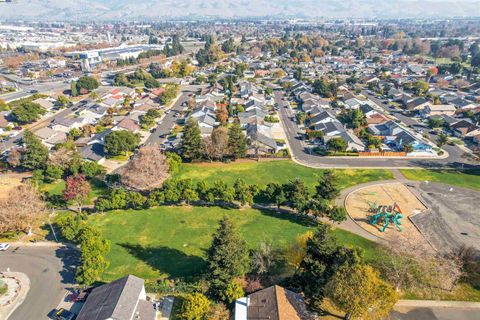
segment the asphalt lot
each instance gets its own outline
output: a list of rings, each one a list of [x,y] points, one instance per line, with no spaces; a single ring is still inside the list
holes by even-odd
[[[12,271],[25,273],[30,279],[31,286],[25,301],[19,306],[9,318],[9,320],[38,320],[49,319],[47,316],[62,300],[67,292],[65,289],[70,287],[74,278],[74,271],[73,267],[76,263],[76,251],[67,247],[49,246],[12,246],[7,252],[0,252],[0,270],[4,271],[8,268]]]
[[[476,320],[480,319],[479,313],[478,309],[445,308],[429,308],[425,307],[423,308],[400,308],[390,313],[390,319],[393,320]]]
[[[457,249],[462,246],[471,246],[480,251],[480,218],[478,206],[480,202],[480,192],[438,183],[427,183],[423,182],[418,184],[412,184],[411,188],[426,206],[428,210],[412,217],[411,219],[437,250],[441,250],[448,251]]]
[[[464,152],[456,146],[444,146],[444,148],[450,155],[444,159],[426,159],[404,158],[370,158],[324,157],[312,154],[310,150],[304,146],[302,142],[298,137],[298,127],[294,119],[292,119],[293,113],[290,107],[285,108],[287,102],[283,100],[284,92],[275,91],[274,96],[276,104],[278,102],[280,118],[285,131],[292,154],[296,161],[302,164],[313,167],[322,168],[410,168],[414,167],[423,168],[455,168],[460,169],[474,167],[476,166],[461,157]]]

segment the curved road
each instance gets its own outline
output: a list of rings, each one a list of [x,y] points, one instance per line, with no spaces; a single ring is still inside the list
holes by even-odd
[[[443,148],[448,152],[449,156],[444,159],[385,158],[367,157],[357,158],[345,157],[326,157],[313,154],[304,146],[302,141],[298,138],[298,127],[293,117],[292,111],[284,99],[284,93],[276,90],[274,94],[275,101],[278,105],[280,118],[285,132],[293,160],[302,165],[317,168],[416,168],[455,168],[462,169],[476,166],[462,158],[463,152],[459,147],[455,146],[445,145]]]
[[[47,315],[61,302],[67,292],[65,289],[71,287],[74,276],[74,268],[76,260],[76,251],[67,247],[52,245],[32,245],[24,246],[12,245],[6,252],[0,252],[0,270],[5,272],[8,267],[11,271],[24,273],[29,277],[31,285],[25,300],[13,313],[8,320],[38,320],[49,319]]]

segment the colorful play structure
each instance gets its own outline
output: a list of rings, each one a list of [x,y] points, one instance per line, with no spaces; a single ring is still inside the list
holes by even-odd
[[[373,213],[370,218],[370,224],[375,225],[379,224],[383,222],[383,226],[380,230],[382,233],[386,230],[390,223],[393,223],[398,230],[398,231],[402,231],[402,228],[400,226],[402,223],[401,219],[403,218],[403,214],[400,208],[397,203],[394,203],[393,206],[382,205],[378,206],[376,203],[368,202],[370,207],[369,212]]]

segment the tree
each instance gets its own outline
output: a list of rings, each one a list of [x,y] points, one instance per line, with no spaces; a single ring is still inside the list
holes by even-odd
[[[362,126],[366,125],[366,118],[362,111],[359,109],[347,109],[349,110],[344,110],[340,113],[338,118],[342,123],[346,124],[348,128],[355,129],[356,129]]]
[[[200,158],[202,145],[201,134],[198,122],[193,118],[188,119],[183,131],[181,153],[183,158],[188,161],[196,160]]]
[[[210,302],[207,297],[200,293],[191,293],[193,294],[188,294],[184,296],[182,300],[182,304],[180,310],[180,319],[185,320],[207,320],[207,315],[210,309]]]
[[[71,176],[67,177],[66,184],[65,188],[63,192],[63,196],[65,201],[72,201],[77,206],[78,210],[77,210],[80,215],[83,203],[88,196],[91,190],[90,184],[85,178],[84,174],[77,174],[79,175]]]
[[[22,166],[27,169],[31,170],[44,168],[47,162],[49,155],[48,148],[42,144],[40,140],[30,131],[26,130],[23,137],[23,142],[25,146],[25,150],[22,157]]]
[[[219,303],[211,306],[207,317],[208,320],[222,320],[229,319],[230,315],[229,311],[225,305],[221,303]]]
[[[251,191],[249,187],[243,179],[239,178],[237,179],[236,179],[234,183],[235,195],[235,200],[239,201],[240,202],[242,206],[247,204],[251,204],[253,202],[253,198],[254,196]]]
[[[8,232],[19,231],[24,231],[28,233],[33,226],[42,220],[46,212],[46,206],[37,189],[32,184],[23,184],[13,189],[5,196],[0,198],[0,234]]]
[[[81,252],[80,257],[80,264],[76,271],[76,281],[81,284],[89,285],[99,280],[109,264],[104,255],[110,250],[110,243],[108,240],[102,239],[100,231],[89,225],[85,225],[79,233],[77,242],[79,243]]]
[[[214,235],[212,243],[207,253],[208,259],[208,277],[211,287],[210,289],[213,296],[220,298],[222,293],[226,288],[228,284],[232,282],[234,278],[242,276],[248,271],[249,267],[248,252],[245,241],[241,237],[236,227],[233,222],[228,216],[224,216],[220,222],[220,225]]]
[[[328,81],[328,79],[324,78],[320,79],[317,79],[313,84],[313,92],[318,94],[324,97],[329,98],[335,97],[337,94],[337,87],[336,83],[332,81],[332,82]]]
[[[333,150],[335,152],[342,152],[346,151],[347,147],[348,146],[346,141],[341,137],[334,137],[330,139],[329,139],[326,144],[329,150]]]
[[[138,145],[140,141],[139,135],[129,131],[123,130],[118,131],[113,131],[105,137],[104,148],[106,153],[113,156],[120,155],[124,153],[128,156],[128,152],[133,152]]]
[[[228,146],[229,154],[235,159],[237,159],[245,156],[246,152],[246,139],[238,122],[236,122],[228,129]]]
[[[70,93],[72,97],[74,97],[78,96],[77,84],[76,81],[72,81],[70,87],[71,88]]]
[[[12,115],[16,122],[23,124],[28,124],[38,120],[41,115],[45,114],[46,110],[37,103],[29,102],[23,102],[20,106],[13,109]]]
[[[440,149],[441,147],[449,142],[449,138],[448,137],[445,133],[441,132],[439,135],[439,137],[437,143],[437,144]]]
[[[293,282],[300,287],[311,304],[314,305],[323,299],[325,286],[339,268],[361,262],[362,259],[359,250],[347,248],[338,245],[336,239],[332,233],[328,225],[320,223],[312,238],[307,240],[307,245],[306,254],[297,271],[293,278]]]
[[[127,86],[130,84],[128,79],[127,76],[123,73],[117,73],[115,76],[114,80],[113,85],[118,86]]]
[[[296,237],[295,241],[285,250],[285,258],[287,262],[291,265],[297,270],[302,262],[306,255],[307,249],[307,241],[313,237],[313,231],[309,231],[305,233]]]
[[[273,245],[271,241],[267,241],[263,240],[260,244],[257,250],[254,251],[252,255],[252,267],[255,272],[260,275],[269,273],[272,266],[273,266],[274,256]]]
[[[240,283],[239,282],[235,280],[229,283],[228,283],[224,291],[222,292],[221,297],[222,301],[224,301],[229,304],[231,304],[237,300],[245,295],[245,293]]]
[[[95,78],[87,76],[83,76],[85,77],[80,77],[78,81],[76,83],[76,87],[77,91],[81,94],[86,94],[93,90],[97,89],[99,87],[99,83],[98,82]]]
[[[354,317],[373,319],[383,319],[387,317],[389,313],[393,308],[398,299],[397,295],[394,289],[380,278],[378,272],[374,270],[371,266],[358,264],[344,267],[338,270],[326,285],[325,293],[338,307]]]
[[[10,150],[7,160],[7,163],[11,166],[15,168],[20,166],[22,161],[22,154],[19,150],[18,148],[14,148]]]
[[[211,148],[212,153],[210,155],[211,158],[222,160],[228,153],[228,133],[227,128],[222,126],[218,126],[213,129],[211,136],[212,146],[214,148]]]
[[[63,173],[63,169],[60,166],[52,164],[47,164],[47,165],[44,171],[44,181],[48,183],[51,183],[61,178]]]
[[[338,178],[332,170],[325,170],[321,178],[319,179],[318,184],[315,188],[316,190],[316,195],[324,199],[331,201],[335,199],[339,196],[340,192],[339,186],[339,182]]]
[[[414,151],[413,146],[410,144],[405,143],[402,147],[403,151],[406,153],[410,153]]]
[[[304,182],[297,178],[297,179],[290,181],[283,186],[283,192],[286,198],[286,202],[291,208],[295,210],[299,213],[302,213],[306,211],[308,206],[308,200],[310,196]]]
[[[70,100],[65,96],[63,95],[59,95],[57,98],[57,104],[61,106],[62,107],[69,107],[71,104]]]
[[[169,164],[166,156],[161,151],[159,147],[155,145],[150,145],[141,147],[133,158],[127,165],[120,169],[121,181],[127,188],[144,191],[148,190],[152,190],[161,186],[165,180],[169,178]]]

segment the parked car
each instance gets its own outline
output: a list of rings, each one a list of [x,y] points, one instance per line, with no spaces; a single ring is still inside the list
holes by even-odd
[[[35,94],[39,92],[38,90],[32,89],[34,90],[30,90],[30,93]]]
[[[55,319],[58,320],[73,320],[76,318],[76,314],[73,313],[62,308],[55,312]]]
[[[6,251],[10,246],[10,244],[6,243],[0,243],[0,251]]]

